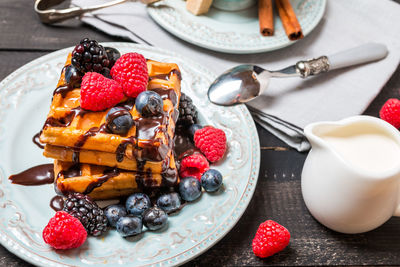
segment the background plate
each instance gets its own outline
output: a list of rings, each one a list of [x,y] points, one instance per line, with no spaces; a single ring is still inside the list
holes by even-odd
[[[259,32],[259,23],[258,18],[257,5],[245,10],[232,12],[211,8],[207,15],[196,16],[187,11],[185,6],[186,2],[182,0],[165,0],[154,6],[149,6],[147,9],[150,16],[162,27],[171,33],[184,40],[193,44],[216,51],[223,52],[240,54],[265,52],[279,49],[290,45],[296,42],[288,39],[283,28],[277,12],[274,10],[275,35],[270,37],[263,37]],[[326,4],[326,0],[291,0],[292,5],[302,28],[304,36],[308,35],[317,25],[323,16]]]
[[[53,92],[68,52],[72,51],[72,47],[55,52],[34,60],[14,72],[0,83],[0,241],[3,246],[20,257],[36,265],[51,266],[113,266],[117,265],[136,266],[149,265],[160,266],[181,264],[197,256],[212,246],[233,227],[245,210],[252,196],[257,182],[260,160],[260,151],[258,135],[253,120],[244,105],[231,108],[218,107],[210,103],[206,96],[206,91],[215,76],[204,67],[170,52],[155,48],[127,43],[103,43],[103,45],[117,48],[123,53],[135,51],[141,53],[146,57],[160,61],[177,63],[180,67],[183,77],[182,90],[192,98],[199,111],[201,124],[213,125],[224,130],[227,135],[228,149],[226,158],[214,167],[220,170],[224,177],[224,188],[218,193],[212,194],[204,193],[198,201],[188,205],[176,215],[170,216],[168,229],[157,232],[145,232],[139,236],[125,239],[120,237],[116,231],[110,231],[101,238],[90,237],[81,248],[58,253],[44,243],[41,236],[42,230],[54,213],[49,206],[49,201],[55,194],[52,185],[29,187],[13,185],[7,180],[8,176],[33,166],[52,161],[42,156],[42,151],[31,142],[32,138],[41,128],[46,118]]]

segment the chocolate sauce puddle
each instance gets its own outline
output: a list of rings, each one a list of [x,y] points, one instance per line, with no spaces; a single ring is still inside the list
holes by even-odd
[[[53,164],[43,164],[41,165],[35,166],[24,171],[18,174],[12,175],[9,178],[13,184],[16,184],[30,186],[34,186],[48,184],[52,184],[54,181],[54,168]]]
[[[39,147],[40,149],[44,149],[44,145],[40,143],[40,138],[39,140],[41,132],[40,132],[36,134],[35,134],[32,139],[33,143]]]
[[[55,196],[50,200],[50,206],[53,210],[57,212],[58,211],[59,211],[63,210],[64,204],[64,200],[62,196],[57,196],[59,195]]]

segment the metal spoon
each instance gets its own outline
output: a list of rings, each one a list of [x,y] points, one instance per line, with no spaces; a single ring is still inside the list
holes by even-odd
[[[300,77],[303,78],[336,69],[343,68],[364,63],[375,61],[385,58],[388,53],[387,47],[382,44],[372,43],[368,43],[363,45],[337,53],[331,56],[322,56],[318,58],[304,61],[300,61],[293,65],[278,71],[269,71],[255,65],[240,65],[229,70],[218,77],[210,86],[208,92],[208,97],[212,103],[219,105],[228,106],[245,103],[255,98],[264,92],[270,84],[270,78]]]

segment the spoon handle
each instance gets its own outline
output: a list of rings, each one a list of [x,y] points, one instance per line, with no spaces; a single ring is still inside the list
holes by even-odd
[[[386,57],[388,53],[388,49],[384,44],[374,43],[369,43],[347,50],[334,54],[328,57],[330,65],[330,70],[348,67],[351,66],[370,62],[375,61],[382,59]]]
[[[336,69],[343,68],[379,60],[385,58],[388,53],[387,47],[385,45],[377,43],[368,43],[363,45],[343,51],[337,53],[330,56],[322,56],[318,58],[309,60],[300,61],[296,63],[295,67],[298,74],[303,78]]]

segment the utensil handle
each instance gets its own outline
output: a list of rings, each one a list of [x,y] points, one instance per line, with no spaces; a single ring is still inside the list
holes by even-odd
[[[397,205],[397,207],[395,211],[394,212],[393,216],[398,217],[400,217],[400,201],[399,202]],[[400,197],[398,199],[400,200]]]
[[[85,13],[116,5],[129,1],[127,0],[116,0],[88,7],[74,7],[63,9],[48,9],[55,5],[59,4],[65,0],[36,0],[34,6],[34,11],[38,14],[41,21],[43,23],[49,24],[54,23],[61,22],[68,19],[75,17],[79,17]]]
[[[160,1],[161,0],[116,0],[110,1],[105,3],[87,7],[74,7],[63,9],[48,9],[51,7],[59,4],[65,0],[36,0],[34,6],[34,11],[38,14],[40,19],[42,23],[48,24],[60,22],[72,18],[82,16],[84,13],[98,10],[104,8],[113,6],[124,3],[130,1],[135,2],[139,1],[147,5]]]
[[[351,66],[370,62],[379,60],[384,58],[387,56],[388,52],[386,45],[377,43],[368,43],[363,45],[328,56],[329,63],[330,65],[329,69],[332,70]]]
[[[369,62],[376,61],[382,59],[386,57],[388,53],[387,47],[383,44],[373,43],[368,43],[363,45],[334,54],[328,57],[327,56],[323,56],[314,59],[301,61],[297,62],[295,66],[297,72],[299,76],[303,78],[336,69],[343,68]]]

